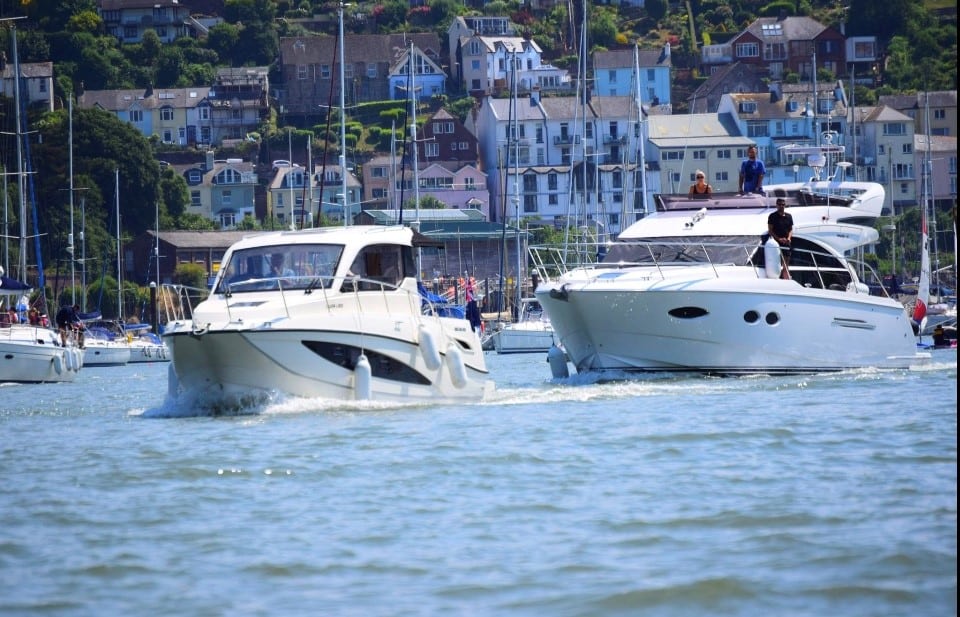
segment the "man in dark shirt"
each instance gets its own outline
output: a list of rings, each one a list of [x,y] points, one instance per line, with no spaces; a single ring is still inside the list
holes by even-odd
[[[781,278],[787,279],[791,279],[788,269],[791,257],[792,249],[792,236],[793,220],[791,215],[785,211],[785,200],[779,197],[776,201],[777,210],[768,216],[768,234],[783,248],[785,248]]]
[[[79,315],[80,306],[76,304],[72,306],[67,305],[60,308],[56,315],[56,320],[61,339],[63,346],[67,346],[68,333],[68,329],[72,329],[77,333],[79,346],[83,349],[84,345],[83,324]]]

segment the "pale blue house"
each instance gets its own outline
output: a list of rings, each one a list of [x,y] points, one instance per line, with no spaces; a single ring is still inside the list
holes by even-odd
[[[598,51],[593,54],[594,75],[595,79],[594,93],[599,96],[636,96],[635,81],[635,57],[634,48],[624,50]],[[669,113],[672,108],[671,87],[671,59],[670,44],[666,43],[661,50],[639,50],[640,95],[644,106],[661,108],[661,112]]]

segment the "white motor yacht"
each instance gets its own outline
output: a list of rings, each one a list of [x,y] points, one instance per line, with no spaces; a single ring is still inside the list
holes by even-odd
[[[171,391],[189,392],[212,401],[248,401],[248,397],[276,393],[305,397],[408,402],[479,401],[492,389],[478,335],[467,320],[435,311],[417,288],[414,240],[424,238],[404,226],[351,226],[255,234],[235,244],[226,252],[210,296],[193,308],[191,319],[169,314],[162,335],[172,354]],[[184,294],[177,292],[174,307],[184,309]]]
[[[815,179],[801,184],[766,187],[766,195],[715,194],[706,199],[676,195],[656,195],[656,211],[630,226],[614,242],[585,251],[533,251],[543,282],[536,291],[568,360],[578,370],[618,379],[626,373],[670,371],[721,374],[820,372],[866,367],[904,368],[926,363],[930,354],[918,353],[911,320],[900,301],[870,294],[860,275],[866,266],[855,262],[845,253],[877,241],[879,233],[870,226],[881,213],[885,189],[876,183]],[[783,279],[781,249],[773,239],[762,242],[776,197],[784,198],[794,221],[791,259]],[[592,255],[591,264],[568,260],[569,254]],[[569,368],[550,361],[555,376],[562,376]]]

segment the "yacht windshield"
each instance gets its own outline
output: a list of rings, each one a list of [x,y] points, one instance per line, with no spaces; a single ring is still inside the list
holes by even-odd
[[[759,235],[750,236],[704,236],[693,239],[689,237],[670,237],[614,242],[603,259],[604,264],[633,263],[681,263],[700,262],[718,264],[746,265],[760,244]]]
[[[338,244],[297,244],[259,247],[234,251],[225,265],[215,293],[230,293],[276,289],[292,290],[330,287],[344,247]]]

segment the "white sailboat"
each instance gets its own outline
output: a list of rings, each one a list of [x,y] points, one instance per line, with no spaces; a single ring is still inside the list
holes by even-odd
[[[108,323],[100,322],[98,313],[96,319],[89,321],[85,338],[84,361],[85,366],[121,366],[127,364],[131,357],[131,348],[122,332],[110,327]],[[122,324],[122,281],[120,255],[120,224],[119,201],[119,170],[115,170],[117,250],[118,314]]]
[[[22,124],[20,98],[20,70],[17,51],[16,28],[11,26],[11,39],[14,74],[14,87],[16,110],[16,136],[17,142],[19,218],[19,278],[6,277],[0,267],[0,307],[5,315],[11,307],[18,316],[16,322],[7,321],[0,323],[0,382],[18,382],[25,383],[74,381],[82,366],[82,354],[73,346],[63,346],[57,333],[48,327],[41,324],[23,323],[21,307],[27,304],[32,287],[26,283],[27,257],[27,216]]]

